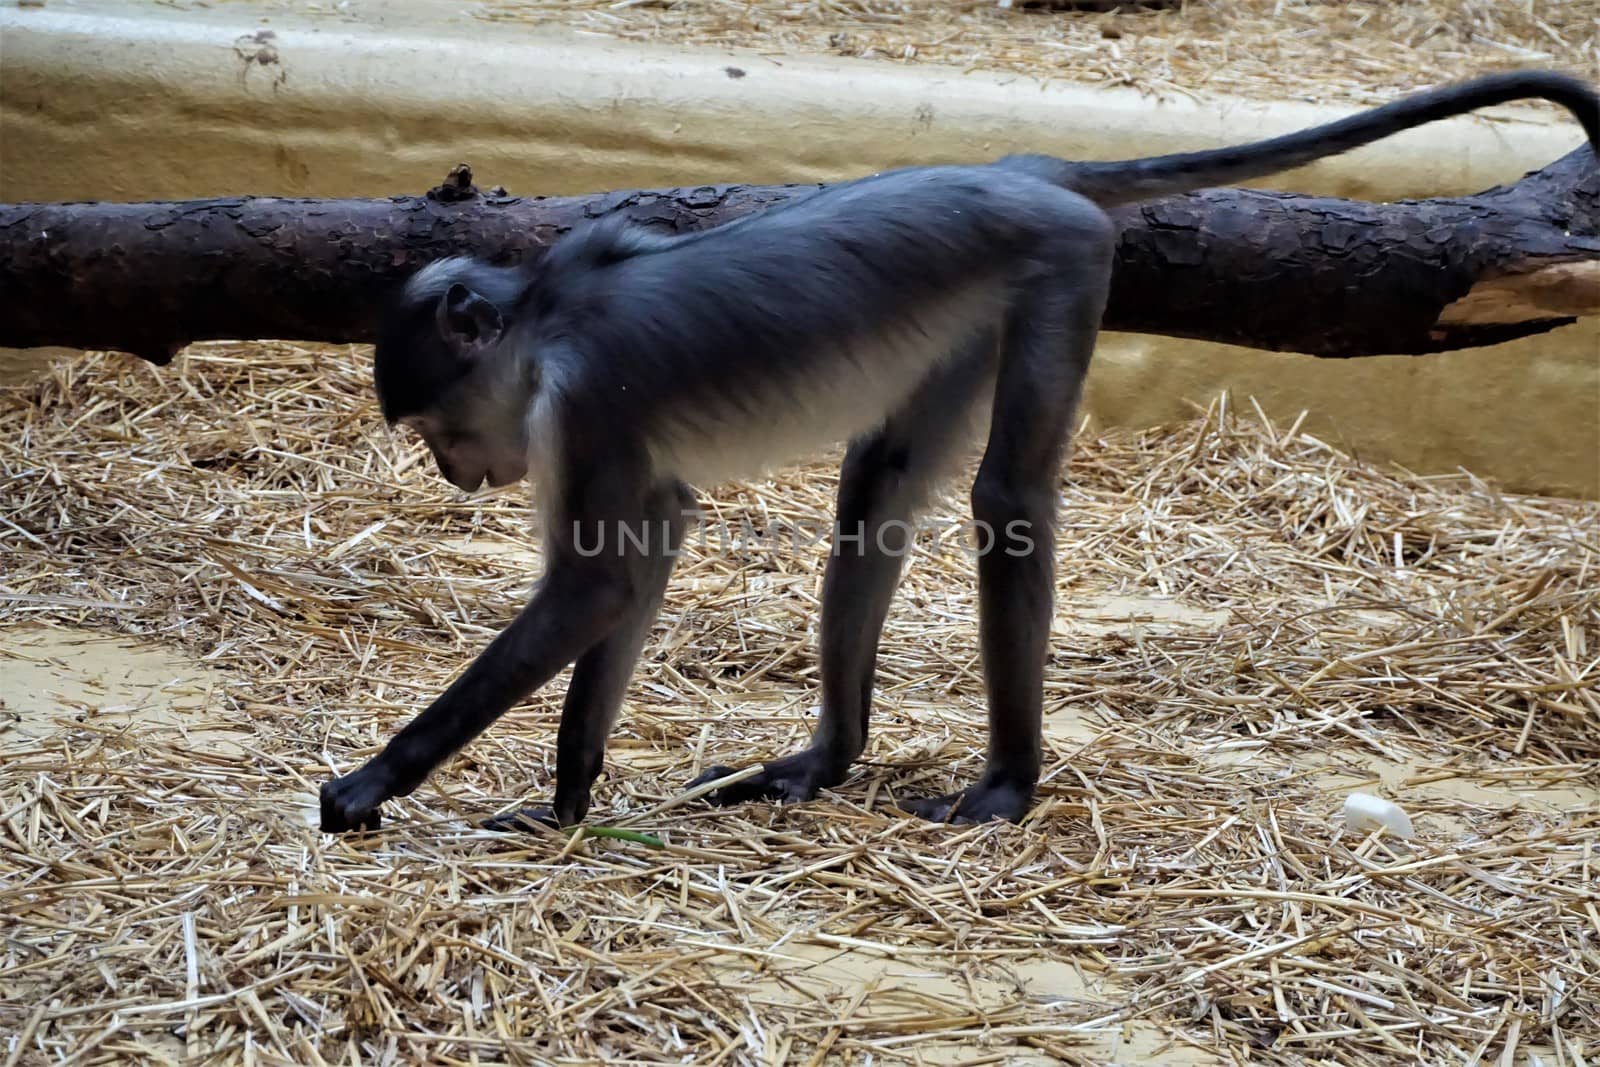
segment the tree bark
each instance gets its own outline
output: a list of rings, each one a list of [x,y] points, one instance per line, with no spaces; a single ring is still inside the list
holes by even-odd
[[[381,300],[405,275],[442,254],[472,253],[505,263],[536,253],[583,220],[618,211],[651,227],[679,233],[712,226],[806,193],[817,186],[729,186],[609,193],[591,197],[521,198],[476,190],[464,164],[427,196],[366,200],[239,198],[166,203],[0,204],[0,345],[115,349],[162,364],[192,340],[265,338],[341,342],[371,342]],[[1214,190],[1118,209],[1121,236],[1106,329],[1176,336],[1327,357],[1428,353],[1490,344],[1547,331],[1600,311],[1600,167],[1585,146],[1522,181],[1469,197],[1377,204],[1238,189]]]

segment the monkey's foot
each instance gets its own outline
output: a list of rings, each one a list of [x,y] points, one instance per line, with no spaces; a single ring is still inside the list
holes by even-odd
[[[480,824],[484,829],[499,832],[530,832],[541,828],[560,829],[560,824],[551,806],[540,806],[524,808],[489,817]]]
[[[902,810],[932,821],[963,824],[986,822],[997,818],[1018,823],[1031,807],[1033,786],[1012,779],[986,774],[980,781],[962,791],[940,797],[895,802]]]
[[[358,829],[366,831],[377,830],[381,823],[379,805],[396,794],[391,776],[383,765],[373,760],[351,774],[325,783],[320,790],[321,830],[326,833],[338,833]]]
[[[844,773],[833,768],[830,761],[821,753],[810,748],[796,754],[766,763],[759,773],[708,794],[705,799],[719,806],[727,806],[760,799],[795,802],[813,799],[819,790],[836,784],[844,778]],[[738,768],[718,765],[710,768],[690,782],[688,788],[692,789],[737,772]]]

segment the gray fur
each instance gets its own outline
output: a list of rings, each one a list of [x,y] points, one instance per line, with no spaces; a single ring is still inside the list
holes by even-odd
[[[1115,232],[1101,204],[1264,174],[1484,103],[1533,94],[1565,102],[1600,141],[1593,91],[1556,75],[1507,75],[1437,91],[1322,128],[1241,148],[1113,164],[1076,164],[1044,157],[1011,157],[994,165],[900,169],[835,187],[708,231],[670,238],[641,232],[615,216],[573,233],[528,267],[502,269],[459,258],[434,263],[409,280],[385,321],[374,364],[384,417],[417,428],[448,478],[464,490],[534,476],[548,564],[529,604],[464,674],[363,768],[322,788],[323,828],[334,831],[375,824],[380,803],[415,789],[440,762],[569,664],[578,661],[558,736],[556,805],[533,816],[565,826],[584,817],[610,725],[672,566],[669,543],[622,543],[616,530],[682,532],[683,484],[751,475],[849,440],[837,507],[846,534],[863,525],[863,540],[837,539],[825,579],[822,612],[822,715],[809,747],[712,796],[723,803],[756,797],[803,799],[841,782],[865,743],[878,638],[904,560],[879,534],[911,519],[989,417],[982,464],[971,494],[974,517],[993,531],[1024,530],[1029,551],[990,551],[979,558],[980,635],[991,722],[987,767],[975,785],[949,796],[902,802],[907,809],[934,819],[1021,818],[1040,774],[1043,667],[1051,619],[1057,479],[1109,288]]]

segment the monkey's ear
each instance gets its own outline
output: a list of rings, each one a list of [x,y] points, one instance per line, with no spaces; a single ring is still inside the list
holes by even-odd
[[[492,302],[460,283],[454,283],[439,301],[436,311],[437,326],[441,337],[458,355],[468,356],[495,343],[503,332],[503,322],[499,310]]]

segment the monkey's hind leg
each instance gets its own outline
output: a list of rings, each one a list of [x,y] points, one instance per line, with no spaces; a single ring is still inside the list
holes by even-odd
[[[963,791],[941,797],[896,803],[905,810],[936,821],[981,822],[996,818],[1019,821],[1029,809],[1041,770],[1043,675],[1054,593],[1054,528],[1059,472],[1108,293],[1115,234],[1107,217],[1071,194],[1062,194],[1052,212],[1050,199],[1040,196],[1040,213],[1046,223],[1007,315],[988,443],[972,492],[973,513],[990,540],[979,559],[981,649],[988,700],[989,736],[986,768],[978,781]]]
[[[563,828],[583,821],[589,807],[592,785],[602,769],[605,746],[647,637],[653,625],[695,504],[692,494],[680,482],[654,490],[646,506],[647,524],[638,550],[630,561],[637,600],[617,628],[578,658],[567,690],[558,734],[556,786],[554,804],[510,812],[486,819],[483,826],[493,830],[525,829],[532,822]]]
[[[911,521],[972,440],[973,415],[992,386],[996,340],[993,329],[982,329],[968,344],[933,371],[908,401],[880,430],[851,444],[841,469],[833,543],[824,578],[821,619],[822,710],[808,748],[765,764],[760,773],[710,794],[711,802],[726,805],[755,799],[806,800],[842,781],[865,746],[878,647],[882,627],[913,541]],[[734,773],[732,767],[715,766],[696,778],[690,788]]]

